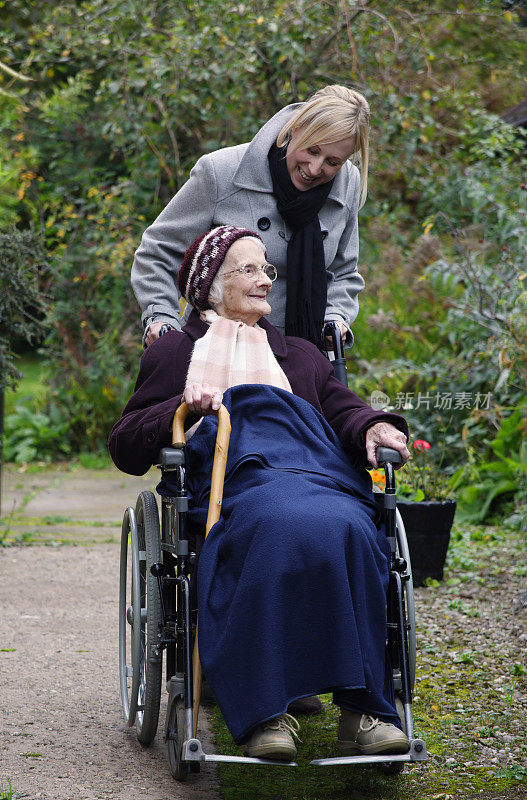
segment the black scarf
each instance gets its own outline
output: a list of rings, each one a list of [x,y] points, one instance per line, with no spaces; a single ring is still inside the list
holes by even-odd
[[[287,286],[285,328],[285,333],[307,339],[320,347],[327,300],[327,283],[322,234],[318,214],[325,202],[332,188],[333,180],[305,191],[298,190],[291,181],[286,162],[286,147],[278,148],[274,143],[269,151],[268,157],[273,186],[273,194],[276,200],[279,213],[293,232],[287,248]]]

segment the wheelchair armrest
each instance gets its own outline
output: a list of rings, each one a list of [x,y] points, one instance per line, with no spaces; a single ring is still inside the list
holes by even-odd
[[[399,452],[391,448],[381,446],[376,449],[376,453],[377,461],[381,466],[386,463],[396,464],[400,464],[402,462],[402,458]]]
[[[184,450],[173,447],[164,447],[159,453],[156,465],[165,471],[175,470],[178,466],[183,466],[185,462]]]

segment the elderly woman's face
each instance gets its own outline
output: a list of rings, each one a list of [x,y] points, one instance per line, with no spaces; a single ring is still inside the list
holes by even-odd
[[[295,187],[301,191],[305,191],[332,180],[346,161],[356,149],[354,139],[350,137],[331,144],[314,145],[303,149],[296,149],[296,144],[301,134],[302,128],[293,131],[287,150],[286,161],[289,174]]]
[[[219,314],[230,319],[239,320],[251,326],[255,324],[261,317],[270,313],[271,309],[267,299],[272,284],[270,280],[262,270],[258,270],[257,276],[254,280],[244,275],[244,267],[251,265],[258,267],[264,267],[267,262],[263,248],[254,241],[247,239],[239,239],[233,243],[227,252],[222,269],[221,276],[223,287],[223,299],[216,309]]]

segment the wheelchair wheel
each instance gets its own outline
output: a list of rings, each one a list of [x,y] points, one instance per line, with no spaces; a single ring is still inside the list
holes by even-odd
[[[408,654],[410,686],[413,693],[415,683],[416,661],[416,640],[415,607],[414,592],[410,554],[406,534],[403,521],[399,511],[396,509],[396,531],[397,547],[399,555],[405,559],[407,566],[405,575],[408,575],[408,579],[403,581],[403,586],[406,615],[406,621],[408,628]]]
[[[158,724],[162,677],[162,651],[158,649],[158,637],[163,624],[160,598],[157,580],[151,573],[151,565],[162,562],[159,520],[156,498],[151,491],[142,491],[138,498],[136,506],[136,513],[139,554],[140,606],[140,659],[133,663],[133,671],[139,673],[138,708],[135,722],[138,740],[145,745],[151,744],[155,737]]]
[[[410,687],[413,693],[415,681],[416,655],[415,604],[410,555],[404,525],[399,511],[396,509],[396,543],[398,555],[406,561],[406,569],[402,576],[406,578],[402,583],[404,595],[405,617],[407,629],[408,657]],[[378,764],[380,771],[387,776],[394,776],[400,774],[404,768],[404,762],[386,762]],[[407,733],[404,715],[404,709],[399,692],[396,689],[396,706],[403,728]]]
[[[182,746],[185,739],[185,710],[183,697],[180,695],[174,698],[170,709],[167,728],[168,733],[167,738],[167,748],[169,764],[171,773],[174,778],[179,781],[184,781],[189,773],[189,764],[182,760]]]
[[[135,510],[130,506],[125,512],[122,525],[120,563],[119,608],[119,668],[121,701],[123,713],[128,725],[133,726],[137,713],[140,677],[139,671],[132,666],[140,662],[141,646],[141,630],[140,621],[141,613],[139,547]],[[126,601],[130,590],[130,606]],[[131,558],[127,558],[129,546]]]

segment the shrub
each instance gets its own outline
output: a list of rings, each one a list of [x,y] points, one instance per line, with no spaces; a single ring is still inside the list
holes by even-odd
[[[13,388],[19,376],[16,366],[16,358],[15,345],[23,341],[33,344],[43,335],[45,310],[44,297],[41,290],[41,283],[46,272],[47,266],[42,237],[33,231],[22,232],[14,229],[0,235],[0,389]]]
[[[448,272],[456,262],[455,244],[437,215],[446,210],[456,230],[482,225],[487,211],[482,198],[463,196],[463,168],[475,165],[474,178],[499,158],[512,177],[520,171],[512,165],[519,152],[516,136],[489,113],[519,101],[525,90],[516,66],[523,56],[527,33],[513,23],[514,14],[501,14],[486,0],[459,4],[455,12],[442,0],[431,0],[424,11],[418,2],[359,4],[353,9],[334,3],[227,4],[213,0],[178,6],[145,1],[130,14],[129,4],[109,4],[101,0],[39,4],[36,0],[10,0],[3,8],[8,33],[0,42],[0,61],[14,66],[30,78],[16,94],[0,72],[0,214],[20,227],[43,224],[53,280],[52,326],[46,344],[52,371],[49,405],[42,410],[68,424],[67,438],[72,448],[102,447],[110,426],[118,415],[136,373],[140,347],[139,312],[129,286],[129,268],[142,231],[185,180],[192,165],[204,151],[248,140],[275,110],[332,81],[363,88],[373,108],[371,188],[369,202],[361,214],[361,231],[368,289],[377,285],[376,302],[364,300],[357,327],[355,366],[364,389],[386,385],[390,396],[447,388],[463,357],[453,336],[466,332],[451,306],[451,291],[462,301],[464,282],[441,284],[426,267],[442,260]],[[453,461],[461,455],[460,431],[466,419],[466,409],[438,409],[432,415],[410,410],[419,435],[433,443],[439,430],[445,429]],[[495,367],[486,360],[479,375],[475,356],[461,389],[491,386]],[[483,340],[477,329],[471,333],[475,354]],[[388,231],[388,242],[376,238],[383,225]],[[504,377],[500,391],[512,384]],[[477,220],[462,219],[474,211]]]
[[[62,420],[58,411],[51,409],[49,414],[34,410],[33,403],[22,403],[17,405],[14,413],[7,415],[5,422],[5,438],[4,453],[6,461],[13,461],[17,463],[24,463],[32,461],[50,461],[59,454],[64,455],[69,454],[71,449],[67,437],[68,423]]]
[[[452,480],[452,487],[459,492],[460,508],[459,521],[482,522],[488,518],[497,502],[506,497],[514,499],[514,509],[505,521],[506,525],[520,529],[527,529],[527,399],[523,398],[519,408],[506,410],[497,434],[487,445],[487,452],[476,454],[468,441],[470,460],[455,473]]]

